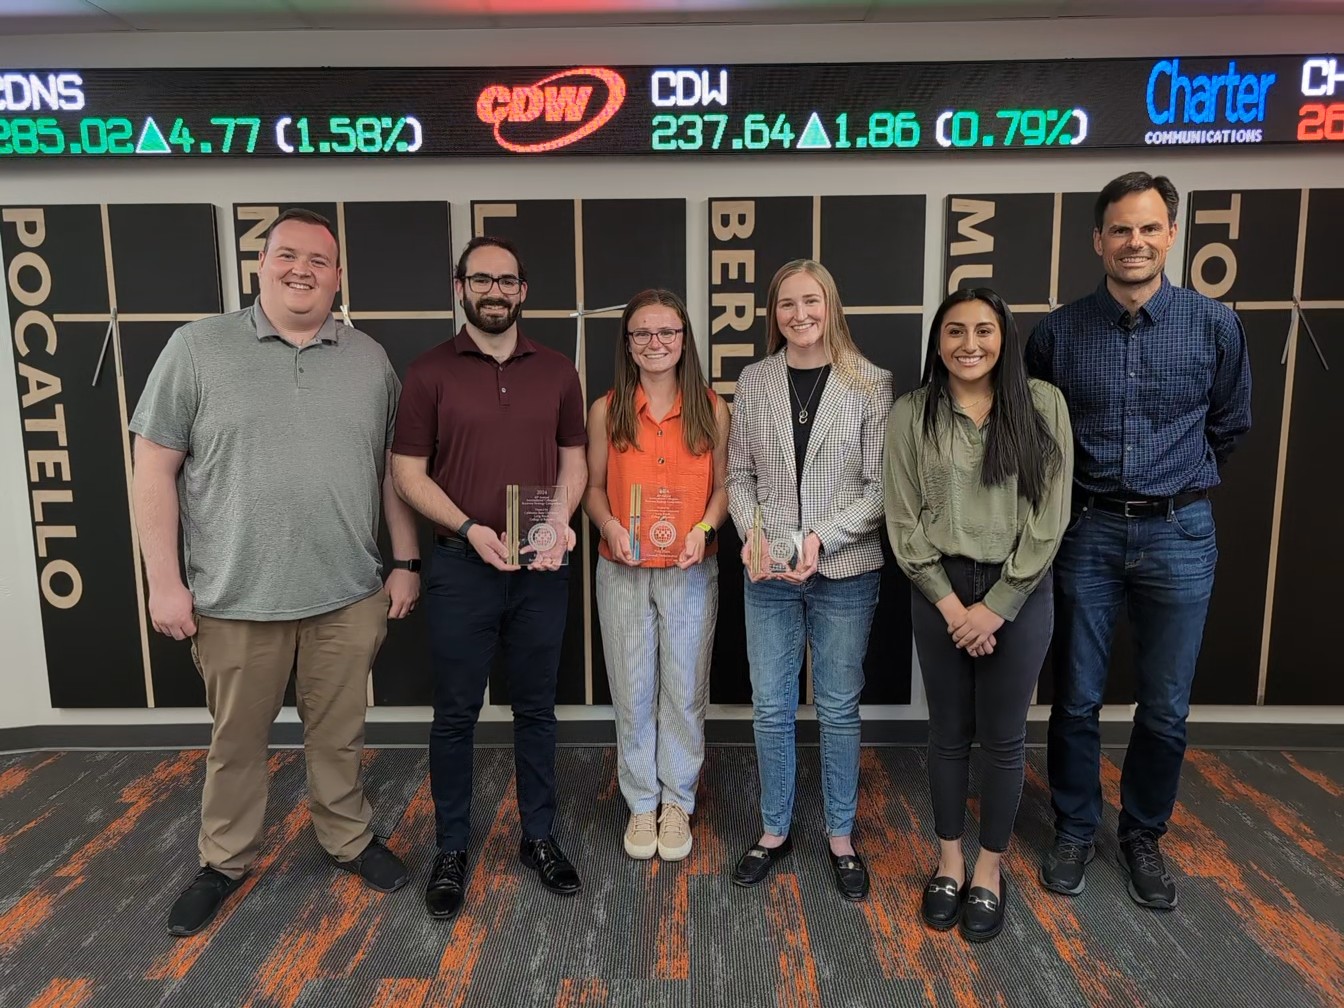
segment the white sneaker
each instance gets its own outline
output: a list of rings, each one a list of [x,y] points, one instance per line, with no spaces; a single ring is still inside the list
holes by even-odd
[[[669,803],[664,805],[658,820],[657,848],[659,856],[666,861],[675,861],[683,859],[690,853],[693,844],[690,828],[689,817],[686,811],[677,805]]]
[[[643,813],[631,813],[624,837],[624,849],[631,858],[642,860],[651,858],[658,849],[659,841],[656,825],[656,814],[651,811]]]

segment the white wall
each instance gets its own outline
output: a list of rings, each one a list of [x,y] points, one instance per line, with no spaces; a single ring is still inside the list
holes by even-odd
[[[689,304],[693,318],[707,318],[705,199],[715,196],[925,192],[928,196],[926,305],[940,301],[943,201],[948,192],[1092,191],[1120,172],[1141,168],[1169,174],[1183,192],[1193,188],[1341,186],[1344,172],[1339,150],[1220,150],[1217,156],[1093,152],[959,159],[927,154],[843,163],[695,158],[688,161],[592,159],[534,162],[476,159],[385,164],[356,161],[167,164],[145,160],[6,164],[0,169],[0,203],[210,202],[224,209],[237,200],[437,199],[452,203],[454,235],[468,236],[470,199],[684,196],[688,200]],[[1312,52],[1325,39],[1344,39],[1344,16],[1125,21],[1084,19],[970,24],[531,30],[393,33],[125,34],[0,39],[0,67],[292,65],[562,65],[588,61],[636,65],[675,62],[788,62],[1095,57]],[[203,710],[76,711],[52,709],[47,692],[31,525],[12,366],[0,372],[0,726],[102,723],[142,724],[206,720]],[[1344,708],[1203,708],[1193,717],[1220,720],[1344,722]],[[236,307],[227,217],[220,211],[226,308]],[[869,709],[866,716],[922,717],[924,709],[917,676],[914,706]],[[380,708],[371,719],[424,718],[419,709]],[[562,716],[607,717],[606,709],[571,710]],[[738,707],[710,714],[743,716]],[[484,717],[508,716],[488,709]]]

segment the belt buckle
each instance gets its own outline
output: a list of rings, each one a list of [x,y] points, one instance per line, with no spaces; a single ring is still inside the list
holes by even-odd
[[[1128,519],[1145,516],[1148,512],[1140,510],[1140,511],[1131,512],[1131,508],[1135,508],[1142,509],[1151,508],[1151,502],[1147,501],[1123,501],[1123,516]]]

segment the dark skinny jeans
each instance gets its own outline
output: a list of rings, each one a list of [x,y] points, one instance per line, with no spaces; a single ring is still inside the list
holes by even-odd
[[[1027,713],[1053,632],[1054,607],[1051,575],[1048,571],[1013,621],[1005,622],[997,634],[994,653],[976,659],[956,647],[937,608],[918,591],[912,592],[912,625],[929,708],[929,780],[936,832],[941,840],[959,840],[964,830],[971,742],[978,739],[983,754],[980,844],[985,850],[1002,853],[1007,850],[1022,791]],[[962,557],[948,557],[942,562],[958,598],[967,606],[982,600],[999,577],[1000,565],[979,563]]]

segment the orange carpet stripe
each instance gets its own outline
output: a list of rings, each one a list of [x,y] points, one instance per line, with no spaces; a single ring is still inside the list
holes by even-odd
[[[914,980],[923,983],[929,1003],[949,1003],[961,1008],[978,1008],[985,1001],[977,991],[978,966],[956,934],[939,934],[925,927],[919,915],[919,900],[925,883],[936,862],[936,846],[919,825],[920,820],[907,795],[898,791],[874,749],[861,750],[859,820],[854,831],[869,868],[873,888],[868,899],[859,905],[872,935],[872,947],[883,975],[890,979]]]
[[[673,889],[672,906],[658,908],[657,935],[656,939],[657,959],[655,969],[655,978],[663,980],[687,981],[690,973],[688,937],[689,901],[689,875],[680,865],[668,869],[678,872]]]
[[[8,955],[21,942],[45,923],[57,901],[82,883],[90,862],[103,853],[115,850],[157,800],[196,779],[197,766],[204,758],[203,751],[184,751],[162,762],[151,771],[123,790],[118,799],[129,806],[78,850],[48,878],[29,891],[0,916],[0,954]]]
[[[1191,750],[1187,755],[1187,763],[1195,768],[1212,788],[1230,802],[1250,806],[1265,816],[1276,829],[1303,851],[1318,860],[1337,876],[1344,876],[1344,857],[1327,847],[1297,813],[1282,802],[1239,779],[1232,768],[1224,761],[1211,752]]]
[[[619,795],[619,782],[615,749],[611,748],[604,752],[603,757],[600,780],[604,780],[605,784],[598,795],[598,801],[610,801]]]
[[[1322,1005],[1344,1004],[1344,961],[1338,953],[1344,946],[1344,935],[1326,923],[1313,918],[1292,895],[1273,882],[1256,865],[1249,864],[1288,904],[1287,908],[1254,894],[1239,862],[1217,833],[1178,802],[1171,818],[1172,831],[1163,838],[1163,851],[1180,871],[1189,876],[1208,879],[1218,886],[1227,905],[1261,947],[1300,975],[1307,984],[1320,992]],[[1103,788],[1107,801],[1118,806],[1120,769],[1106,756],[1101,763]]]
[[[555,1008],[601,1008],[607,1004],[608,995],[607,985],[599,978],[590,978],[582,981],[568,978],[561,983],[555,1002]]]
[[[822,1008],[817,982],[816,969],[796,875],[775,873],[765,885],[765,911],[778,952],[779,974],[776,983],[776,1008]]]
[[[93,981],[88,978],[67,979],[55,978],[29,1004],[28,1008],[78,1008],[86,1002],[93,992]]]
[[[32,774],[56,761],[62,755],[58,753],[50,756],[31,766],[15,765],[0,772],[0,799],[15,791],[26,783]]]
[[[428,993],[430,983],[429,979],[418,979],[401,978],[381,980],[376,987],[374,999],[368,1008],[424,1008],[425,999]]]
[[[306,802],[298,805],[266,832],[258,859],[241,885],[219,911],[209,926],[197,935],[176,941],[169,952],[157,958],[146,972],[145,979],[176,981],[183,979],[207,948],[211,940],[224,926],[248,894],[309,823],[309,812]],[[298,750],[280,750],[271,754],[268,760],[268,769],[271,774],[302,756]]]
[[[1146,1002],[1127,977],[1106,962],[1107,950],[1090,939],[1090,932],[1081,924],[1069,897],[1044,892],[1035,885],[1039,865],[1023,851],[1023,845],[1014,839],[1004,860],[1017,887],[1018,904],[1026,904],[1050,940],[1059,957],[1072,971],[1081,991],[1086,995],[1086,1003],[1093,1006],[1131,1005],[1142,1008]],[[1034,766],[1027,764],[1027,782],[1034,788],[1048,791],[1048,785]]]
[[[1294,770],[1332,796],[1338,798],[1344,798],[1344,787],[1340,787],[1327,775],[1304,766],[1290,753],[1283,751],[1282,756]]]
[[[682,862],[685,872],[694,876],[718,875],[730,869],[724,839],[715,827],[714,821],[720,819],[714,812],[718,798],[710,788],[702,787],[697,796],[696,810],[692,817],[693,848],[687,859]],[[707,748],[701,778],[707,776],[712,762],[720,758],[717,749]],[[743,850],[758,837],[752,836],[741,840]]]
[[[39,816],[10,834],[0,834],[0,855],[4,854],[9,844],[30,830],[41,824],[55,809],[49,808]]]
[[[517,815],[515,782],[511,779],[501,798],[493,821],[478,858],[469,867],[468,887],[463,908],[446,939],[446,948],[440,962],[439,975],[431,986],[428,1003],[437,1008],[461,1008],[469,993],[472,977],[486,942],[508,907],[515,902],[519,883],[517,873],[526,869],[518,863],[516,850],[519,834]]]
[[[290,1008],[298,1002],[306,984],[315,979],[347,979],[363,959],[389,907],[388,901],[403,898],[370,890],[355,875],[333,868],[333,879],[326,893],[314,898],[277,938],[272,952],[257,970],[257,988],[250,1006],[260,1003]],[[432,847],[434,810],[427,777],[408,805],[390,849],[404,856],[413,844],[421,850]],[[356,942],[353,952],[348,947]]]

